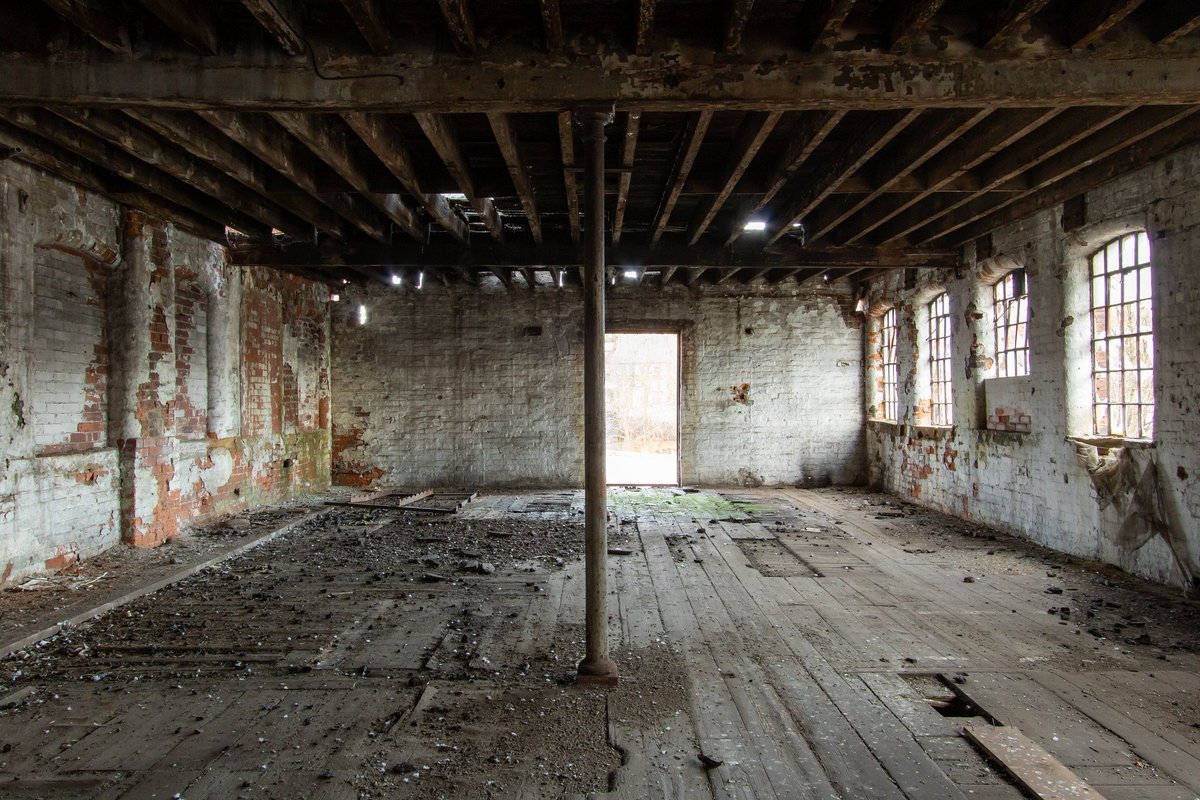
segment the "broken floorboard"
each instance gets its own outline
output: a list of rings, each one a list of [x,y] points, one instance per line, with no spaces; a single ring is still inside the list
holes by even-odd
[[[1026,734],[1111,800],[1193,798],[1200,771],[1197,759],[1195,627],[1187,615],[1133,580],[1115,590],[1086,568],[985,530],[964,537],[961,523],[904,507],[901,516],[875,519],[886,498],[860,491],[740,490],[736,494],[612,490],[610,543],[633,553],[609,559],[611,635],[623,682],[614,690],[584,689],[571,682],[582,647],[581,495],[574,491],[486,494],[453,516],[404,517],[387,510],[332,507],[325,518],[1,663],[0,676],[20,697],[1,714],[0,793],[4,797],[392,797],[556,797],[573,794],[633,798],[977,798],[1019,800],[1021,791],[961,738],[961,721],[935,712],[925,695],[947,693],[930,675],[944,675],[1002,720],[1018,720]],[[1115,638],[1119,615],[1135,606],[1148,645]],[[1036,711],[1062,723],[1026,725]],[[1070,615],[1046,614],[1046,605],[1072,607]],[[1062,596],[1043,593],[1046,582],[1064,588]],[[1105,639],[1081,630],[1098,625]]]

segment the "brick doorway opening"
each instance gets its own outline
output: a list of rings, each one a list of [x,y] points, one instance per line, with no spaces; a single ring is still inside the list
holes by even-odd
[[[605,374],[607,481],[610,485],[679,485],[679,333],[616,333],[605,335]]]

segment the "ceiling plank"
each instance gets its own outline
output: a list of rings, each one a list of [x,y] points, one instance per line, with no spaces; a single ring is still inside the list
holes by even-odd
[[[564,49],[564,37],[559,0],[539,0],[545,34],[546,47],[548,52],[556,54],[562,53]]]
[[[580,209],[575,160],[574,136],[571,111],[560,111],[557,115],[561,160],[563,171],[564,187],[570,233],[573,242],[579,243],[581,234]]]
[[[372,51],[378,55],[388,55],[392,50],[392,36],[386,7],[381,0],[341,0],[342,4]]]
[[[523,209],[532,239],[540,245],[543,240],[543,233],[535,195],[527,164],[522,155],[520,146],[508,115],[501,113],[488,114],[488,119]]]
[[[819,0],[815,3],[807,2],[802,10],[804,16],[800,24],[801,31],[799,41],[801,47],[815,53],[823,53],[832,50],[838,39],[842,26],[855,4],[857,0]]]
[[[337,74],[338,80],[313,80],[311,62],[299,59],[267,60],[236,55],[212,58],[188,55],[155,60],[151,69],[138,58],[91,58],[84,70],[73,60],[55,60],[15,54],[6,58],[0,74],[0,105],[158,106],[179,109],[277,110],[431,112],[444,111],[451,102],[456,113],[517,112],[556,112],[563,109],[563,97],[584,96],[598,104],[636,105],[643,113],[663,111],[732,110],[883,110],[923,106],[1020,108],[1088,105],[1200,103],[1200,53],[1155,47],[1152,54],[1108,58],[1086,51],[1036,59],[987,52],[980,56],[942,56],[931,58],[832,53],[821,58],[793,59],[767,65],[750,57],[698,63],[682,58],[667,70],[650,59],[630,61],[617,71],[601,57],[505,62],[437,58],[405,68],[402,81],[389,76],[396,71],[395,60],[366,55],[346,56],[321,67]]]
[[[296,238],[309,239],[312,233],[301,220],[243,187],[239,182],[199,161],[177,146],[138,126],[125,116],[110,111],[77,109],[57,109],[52,112],[73,124],[120,148],[130,155],[195,188],[267,226],[278,229]]]
[[[300,11],[294,0],[241,0],[243,4],[261,25],[288,55],[301,55],[307,52],[308,46],[303,32]]]
[[[1027,174],[1028,188],[1022,193],[1010,195],[995,203],[991,197],[981,198],[981,205],[986,205],[988,215],[1037,193],[1095,163],[1111,157],[1134,144],[1157,135],[1162,131],[1194,116],[1200,109],[1193,107],[1152,106],[1131,112],[1093,135],[1068,148],[1057,149],[1053,156],[1038,162]],[[915,232],[913,238],[920,243],[944,238],[980,218],[978,208],[968,207],[957,217],[944,217],[940,223],[932,223]],[[1189,129],[1194,131],[1197,127],[1193,124]]]
[[[423,228],[421,223],[398,195],[376,193],[371,190],[370,167],[357,156],[351,148],[349,138],[344,129],[334,124],[332,120],[317,115],[291,112],[276,112],[272,115],[277,122],[298,139],[320,160],[326,164],[369,202],[374,205],[401,229],[417,240],[423,239]]]
[[[778,158],[772,169],[765,189],[749,210],[749,217],[757,214],[776,196],[808,160],[816,149],[833,131],[845,116],[846,111],[837,110],[811,113],[805,117],[788,138],[785,148]],[[727,243],[735,242],[744,232],[744,220],[735,219],[728,236]]]
[[[318,168],[319,164],[309,151],[297,143],[279,126],[264,120],[238,115],[231,112],[211,110],[198,112],[201,117],[222,133],[252,153],[372,238],[381,241],[389,240],[387,227],[373,210],[349,195],[338,192],[322,191]]]
[[[138,122],[181,147],[212,168],[221,170],[250,189],[269,199],[275,191],[269,168],[244,149],[216,131],[212,127],[188,112],[150,111],[143,109],[129,109],[125,113]],[[335,238],[344,239],[348,235],[343,222],[332,210],[318,202],[311,196],[298,190],[289,194],[286,201],[288,209],[316,228]]]
[[[653,35],[655,15],[657,8],[657,0],[638,0],[638,17],[635,41],[635,54],[645,56],[651,54],[651,40]]]
[[[476,37],[474,20],[465,0],[438,0],[438,4],[445,20],[456,49],[460,53],[466,55],[473,54],[476,49]]]
[[[1094,0],[1094,2],[1078,5],[1069,16],[1066,44],[1073,49],[1084,48],[1097,42],[1105,36],[1110,30],[1123,21],[1142,4],[1144,0]]]
[[[220,225],[234,228],[249,236],[270,239],[271,228],[240,212],[233,210],[160,170],[137,159],[90,133],[70,124],[46,111],[13,108],[0,110],[0,116],[12,124],[44,138],[92,163],[103,167],[172,203],[182,206]]]
[[[660,272],[659,284],[660,290],[665,288],[671,281],[678,269],[678,266],[669,266],[662,269]]]
[[[1095,108],[1069,109],[1031,135],[1013,144],[978,167],[980,186],[978,190],[946,200],[941,199],[916,206],[881,228],[877,237],[882,241],[896,241],[921,228],[926,228],[939,219],[983,196],[996,187],[1120,119],[1133,109]]]
[[[86,34],[110,52],[128,56],[132,51],[128,28],[118,15],[114,13],[112,8],[99,0],[42,0],[45,4],[65,20]]]
[[[206,11],[207,5],[182,2],[175,0],[138,0],[141,4],[191,47],[203,55],[216,55],[219,49],[219,37],[214,21]]]
[[[712,119],[713,111],[703,110],[694,114],[689,118],[687,130],[684,135],[682,147],[677,156],[672,177],[659,206],[651,236],[651,243],[656,244],[661,237],[669,221],[682,190],[687,180]]]
[[[797,194],[792,197],[786,209],[769,230],[766,240],[768,244],[778,241],[781,237],[790,232],[794,224],[800,222],[844,180],[855,173],[886,145],[916,120],[923,112],[915,110],[882,114],[868,122],[854,138],[838,149],[832,158],[815,167],[804,180]]]
[[[239,245],[237,263],[331,267],[347,265],[479,269],[574,269],[582,264],[583,255],[574,244],[550,241],[540,247],[528,241],[501,243],[482,238],[468,247],[444,240],[421,245],[403,239],[389,245],[364,242],[342,245],[337,243],[249,244]],[[638,264],[641,271],[693,266],[712,269],[809,268],[845,268],[862,266],[897,268],[957,263],[957,249],[855,246],[851,247],[805,247],[787,240],[769,248],[728,248],[715,243],[689,247],[682,237],[672,237],[655,246],[627,243],[606,249],[606,263],[610,265]]]
[[[764,143],[782,116],[782,111],[767,112],[750,112],[746,114],[733,143],[722,175],[720,192],[701,203],[689,228],[689,244],[695,244],[705,232]]]
[[[1062,113],[1061,109],[1030,109],[994,116],[994,122],[937,157],[922,171],[926,188],[915,195],[890,201],[885,208],[880,208],[878,200],[869,213],[861,215],[856,229],[840,236],[842,244],[852,244],[962,177],[977,166],[1054,119]]]
[[[444,115],[423,113],[414,115],[421,128],[470,204],[480,216],[493,237],[498,240],[503,240],[503,227],[500,216],[491,198],[478,196],[465,156],[462,152],[452,128]]]
[[[1004,46],[1036,14],[1048,4],[1049,0],[1006,0],[983,16],[976,38],[983,48],[994,49]]]
[[[726,53],[735,53],[740,51],[746,27],[754,5],[754,0],[730,0],[730,8],[724,32],[722,48]]]
[[[500,281],[506,289],[511,290],[512,288],[512,270],[504,267],[491,267],[490,270]]]
[[[984,109],[973,112],[949,112],[921,127],[918,136],[913,136],[895,153],[888,159],[886,176],[876,176],[873,182],[875,187],[835,214],[824,214],[821,208],[807,226],[807,242],[814,242],[827,234],[835,227],[859,212],[891,188],[974,128],[991,114],[991,109]]]
[[[890,35],[891,48],[894,50],[906,48],[912,44],[913,37],[924,30],[941,8],[946,0],[904,0],[895,13],[891,26]]]
[[[1200,116],[1188,113],[1182,120],[1143,139],[1107,158],[1079,169],[1068,177],[1017,201],[993,210],[958,230],[953,237],[958,242],[971,241],[989,232],[1094,189],[1117,178],[1154,163],[1178,149],[1194,142],[1200,137]]]
[[[621,170],[618,183],[618,189],[612,224],[612,241],[615,245],[620,242],[630,187],[632,182],[634,164],[641,117],[641,112],[634,110],[626,112],[626,123],[621,148]]]
[[[351,112],[342,115],[347,124],[400,182],[413,198],[417,200],[434,221],[460,242],[466,242],[470,233],[466,222],[441,194],[423,192],[418,182],[415,166],[405,143],[386,117],[379,115]]]

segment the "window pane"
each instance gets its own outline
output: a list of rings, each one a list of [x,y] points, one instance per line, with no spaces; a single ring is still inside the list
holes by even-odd
[[[1154,409],[1152,276],[1149,264],[1151,256],[1148,236],[1141,232],[1114,240],[1093,255],[1091,262],[1093,276],[1091,285],[1092,317],[1093,420],[1096,434],[1149,438],[1153,436]]]

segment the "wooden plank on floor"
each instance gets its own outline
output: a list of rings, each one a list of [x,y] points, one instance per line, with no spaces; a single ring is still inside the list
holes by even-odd
[[[980,723],[968,723],[963,728],[965,735],[995,761],[1003,766],[1023,786],[1041,800],[1106,800],[1101,794],[1090,787],[1053,756],[1014,727],[998,727]]]

